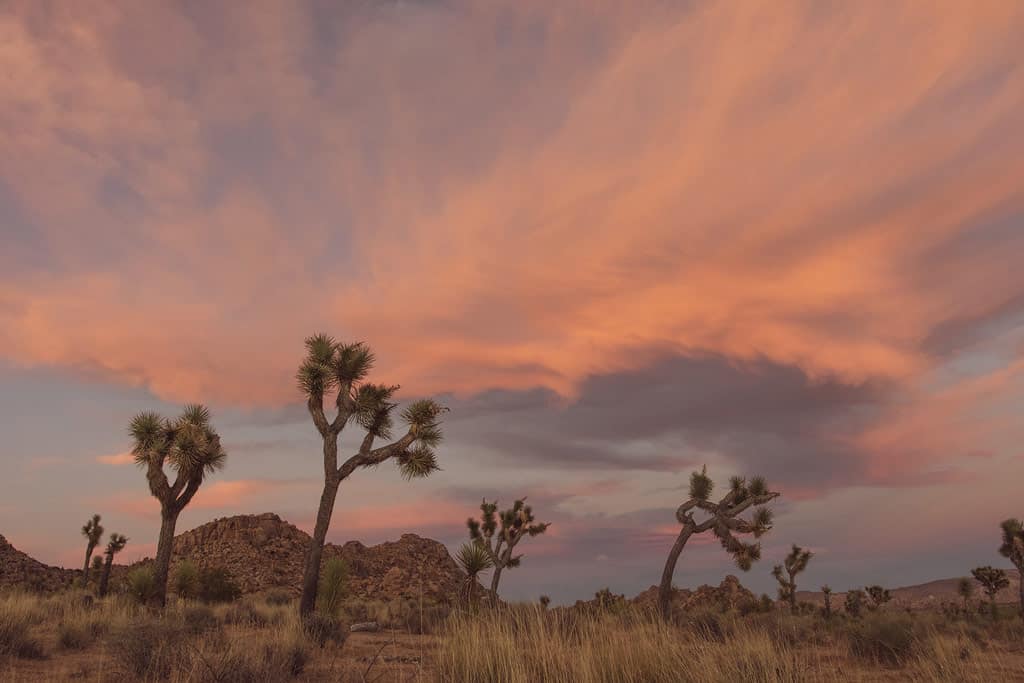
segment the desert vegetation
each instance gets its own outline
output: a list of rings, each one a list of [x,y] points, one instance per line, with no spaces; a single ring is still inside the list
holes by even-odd
[[[524,538],[537,536],[544,533],[551,524],[536,522],[531,506],[525,504],[525,499],[514,500],[513,506],[498,513],[498,503],[484,500],[481,505],[481,519],[469,518],[467,524],[472,544],[485,552],[492,569],[491,582],[489,598],[491,606],[498,604],[498,587],[503,570],[518,567],[521,563],[523,554],[513,555],[515,548]]]

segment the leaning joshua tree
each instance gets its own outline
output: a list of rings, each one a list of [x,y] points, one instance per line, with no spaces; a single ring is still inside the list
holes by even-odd
[[[993,619],[997,618],[996,596],[999,591],[1009,586],[1009,581],[1005,571],[1001,569],[994,568],[990,566],[985,566],[972,569],[971,572],[976,581],[980,583],[990,602],[990,606]]]
[[[374,448],[375,439],[391,439],[395,404],[391,399],[399,387],[363,382],[374,365],[374,355],[364,343],[343,344],[326,335],[321,334],[306,339],[307,354],[297,373],[297,381],[307,400],[307,408],[323,442],[324,485],[309,550],[306,556],[299,615],[308,616],[315,608],[323,547],[331,519],[339,485],[357,470],[376,466],[390,459],[395,459],[404,478],[424,477],[439,469],[433,448],[443,440],[439,417],[446,409],[432,400],[420,400],[407,407],[401,414],[408,427],[406,433],[388,445]],[[365,433],[357,452],[338,465],[338,438],[350,421],[355,421]],[[331,394],[335,395],[336,415],[329,421],[325,413],[324,400]]]
[[[90,562],[93,551],[99,543],[105,530],[100,523],[102,517],[98,514],[94,514],[81,529],[81,533],[87,539],[87,547],[82,582],[83,587],[87,586],[90,572]]]
[[[480,574],[494,566],[490,556],[487,551],[480,543],[464,543],[460,548],[455,559],[466,575],[461,590],[461,599],[468,606],[472,608],[478,604],[478,599]]]
[[[512,508],[497,513],[497,501],[489,504],[485,499],[481,505],[481,519],[468,518],[467,523],[471,540],[485,549],[492,562],[494,568],[492,574],[489,595],[491,606],[498,606],[498,587],[502,571],[520,566],[522,555],[512,555],[516,546],[523,538],[536,536],[544,533],[551,523],[536,523],[531,507],[525,504],[525,499],[515,500]]]
[[[1009,559],[1018,570],[1019,578],[1019,614],[1024,619],[1024,522],[1018,519],[1007,519],[1001,523],[1003,542],[999,549],[1000,554]]]
[[[796,588],[795,577],[805,570],[813,554],[810,550],[805,550],[794,544],[790,552],[785,559],[783,565],[777,565],[772,569],[772,574],[780,585],[779,590],[779,599],[787,601],[793,614],[797,613]]]
[[[679,555],[692,535],[711,531],[720,540],[722,547],[732,554],[738,567],[747,572],[754,562],[760,559],[760,544],[740,541],[736,534],[752,534],[757,539],[772,528],[772,514],[770,508],[756,507],[750,521],[738,516],[753,506],[764,506],[781,494],[769,491],[763,477],[754,477],[748,482],[742,477],[731,477],[729,492],[716,503],[709,501],[713,488],[713,481],[706,475],[706,467],[699,472],[692,472],[689,490],[690,498],[676,509],[676,518],[682,528],[670,552],[664,568],[659,588],[659,608],[663,616],[669,617],[673,576]],[[701,521],[697,521],[692,514],[696,511],[704,512],[707,517]]]
[[[161,505],[161,525],[154,568],[154,589],[147,600],[154,606],[162,608],[166,603],[167,582],[176,524],[179,515],[192,499],[204,481],[207,475],[223,468],[227,456],[221,445],[219,434],[212,428],[210,411],[202,405],[188,405],[177,419],[168,420],[152,412],[139,413],[132,421],[129,430],[134,442],[132,451],[137,465],[145,469],[150,491]],[[173,483],[169,480],[164,468],[167,464],[175,474]]]
[[[108,586],[114,555],[123,550],[128,540],[124,535],[116,533],[112,533],[109,538],[105,553],[105,558],[100,579],[98,593],[101,598],[108,593]]]

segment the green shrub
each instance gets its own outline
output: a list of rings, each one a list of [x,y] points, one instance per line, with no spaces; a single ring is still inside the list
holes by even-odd
[[[318,608],[325,615],[337,619],[340,613],[343,601],[347,593],[348,575],[348,567],[342,558],[336,557],[328,560],[322,568],[317,595]]]
[[[200,588],[200,574],[198,569],[194,563],[189,560],[182,560],[177,566],[172,580],[172,584],[175,592],[181,599],[194,599],[198,596]]]
[[[877,614],[850,627],[850,651],[855,656],[868,661],[894,665],[900,665],[913,655],[919,641],[915,633],[913,621],[905,616]]]
[[[145,604],[156,595],[157,589],[154,573],[152,569],[148,567],[137,567],[129,572],[125,579],[125,589],[129,596],[136,602],[140,604]]]
[[[238,599],[241,595],[241,590],[231,573],[225,567],[206,567],[199,572],[199,598],[206,603],[230,602]]]

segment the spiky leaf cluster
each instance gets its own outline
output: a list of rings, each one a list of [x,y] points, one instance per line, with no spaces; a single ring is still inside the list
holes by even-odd
[[[694,471],[691,475],[689,487],[689,494],[691,498],[700,501],[707,501],[713,490],[713,481],[707,476],[705,464],[700,472]]]
[[[106,548],[106,553],[112,555],[119,553],[124,549],[129,539],[124,535],[117,533],[112,533],[109,538]]]
[[[87,539],[88,547],[94,547],[98,544],[104,533],[104,529],[101,523],[101,516],[98,514],[94,514],[81,529],[81,534]]]
[[[1024,572],[1024,522],[1018,519],[1011,519],[1003,520],[1001,524],[1002,538],[1002,543],[999,549],[999,553],[1010,560],[1016,567]]]
[[[491,558],[484,547],[478,543],[470,542],[462,545],[456,555],[455,559],[464,572],[475,580],[478,575],[494,566]]]
[[[976,581],[982,585],[983,589],[990,599],[994,599],[997,593],[1001,590],[1009,586],[1009,580],[1005,571],[1000,569],[989,566],[973,568],[971,572]]]
[[[221,444],[220,437],[211,425],[211,413],[205,406],[195,404],[186,406],[181,415],[173,421],[164,419],[155,413],[145,412],[135,415],[128,428],[133,440],[132,453],[138,465],[147,467],[152,463],[162,466],[165,462],[187,479],[198,478],[223,468],[227,456]]]
[[[432,449],[422,443],[402,452],[398,457],[398,463],[402,476],[407,480],[426,477],[435,471],[440,470],[436,455]]]

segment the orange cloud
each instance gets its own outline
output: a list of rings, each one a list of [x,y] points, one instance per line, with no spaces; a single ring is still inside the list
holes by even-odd
[[[63,6],[32,23],[33,3],[23,3],[0,20],[9,75],[0,100],[0,180],[9,186],[62,276],[23,270],[0,283],[0,356],[17,363],[97,369],[174,401],[197,399],[242,405],[276,405],[296,399],[292,378],[304,335],[321,329],[368,341],[379,351],[382,375],[413,393],[547,386],[569,397],[589,374],[639,367],[659,353],[715,352],[740,361],[763,358],[850,381],[915,378],[931,365],[919,344],[939,322],[989,311],[1024,283],[1008,239],[974,242],[978,223],[1024,211],[1019,169],[1024,143],[1017,130],[1024,107],[1024,62],[1018,49],[1024,10],[1019,3],[941,3],[895,9],[871,4],[831,14],[796,0],[761,7],[723,1],[685,10],[600,12],[585,4],[576,23],[544,5],[509,4],[505,12],[468,5],[444,14],[416,6],[388,18],[359,17],[360,30],[324,47],[304,6],[271,4],[267,13],[227,10],[239,36],[205,36],[177,9],[111,4],[94,13]],[[512,40],[490,43],[500,27]],[[237,61],[260,66],[239,75]]]

